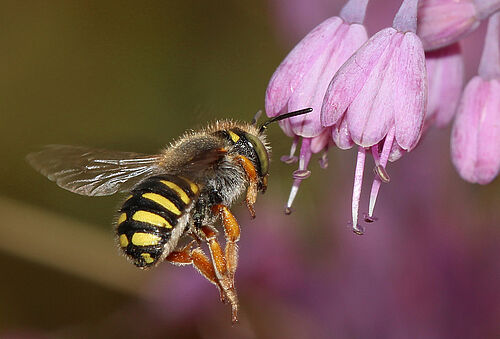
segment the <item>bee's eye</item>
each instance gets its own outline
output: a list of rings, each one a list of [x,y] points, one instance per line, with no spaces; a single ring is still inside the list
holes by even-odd
[[[269,154],[266,148],[259,138],[258,137],[248,133],[245,133],[245,138],[252,144],[253,148],[254,149],[258,159],[260,167],[260,172],[261,176],[263,176],[267,175],[269,168]]]

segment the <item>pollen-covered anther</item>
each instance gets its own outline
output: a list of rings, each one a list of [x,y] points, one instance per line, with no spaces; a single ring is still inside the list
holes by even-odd
[[[353,223],[352,227],[352,231],[357,235],[364,235],[365,231],[365,228],[361,225],[358,224],[354,225]]]
[[[280,157],[280,161],[281,161],[286,164],[292,164],[298,161],[298,157],[296,156],[285,155]]]
[[[388,183],[390,182],[390,178],[385,168],[381,165],[377,165],[374,169],[374,172],[377,177],[384,183]]]
[[[372,223],[378,220],[378,218],[377,217],[371,216],[367,213],[365,213],[364,216],[364,221],[368,223]]]
[[[292,175],[293,178],[299,180],[303,180],[309,178],[311,174],[311,171],[309,170],[297,170],[293,172]]]

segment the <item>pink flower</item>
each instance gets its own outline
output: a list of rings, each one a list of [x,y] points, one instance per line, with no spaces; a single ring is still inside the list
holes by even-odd
[[[291,154],[282,160],[289,163],[296,161],[294,153],[300,138],[303,138],[300,151],[299,168],[294,174],[294,182],[287,205],[286,211],[290,213],[290,208],[300,185],[301,181],[311,175],[307,167],[312,154],[327,150],[330,143],[331,130],[322,126],[320,122],[320,114],[324,95],[331,79],[340,66],[367,40],[367,33],[362,23],[368,0],[350,0],[343,8],[339,17],[332,17],[326,20],[314,29],[300,42],[295,47],[283,61],[272,76],[266,92],[266,114],[271,117],[279,115],[296,108],[313,107],[313,112],[304,116],[291,118],[280,122],[281,127],[287,135],[294,137]],[[322,159],[321,164],[326,168],[326,154]]]
[[[478,27],[480,20],[486,18],[500,8],[500,0],[420,0],[418,15],[419,20],[417,33],[421,39],[425,49],[430,50],[446,46],[457,41]]]
[[[497,176],[500,170],[500,42],[500,11],[490,18],[482,57],[479,69],[479,76],[474,77],[467,85],[460,102],[452,132],[451,143],[452,160],[457,170],[462,178],[472,183],[487,184]]]
[[[381,181],[388,182],[389,178],[384,169],[392,152],[395,156],[402,151],[409,151],[416,146],[421,134],[425,113],[427,94],[425,60],[422,45],[416,34],[416,17],[418,0],[405,0],[395,17],[392,27],[381,30],[366,42],[357,52],[352,55],[338,71],[332,80],[325,96],[321,113],[321,124],[326,127],[334,125],[338,127],[346,147],[349,139],[359,146],[352,203],[353,227],[356,232],[361,232],[357,220],[366,150],[370,149],[375,160],[377,176],[374,180],[370,200],[368,221],[372,221],[373,210]]]
[[[426,52],[426,63],[428,82],[428,100],[427,113],[425,119],[425,126],[435,125],[440,128],[446,127],[453,117],[459,100],[464,82],[464,63],[461,51],[460,45],[457,43],[434,51]]]

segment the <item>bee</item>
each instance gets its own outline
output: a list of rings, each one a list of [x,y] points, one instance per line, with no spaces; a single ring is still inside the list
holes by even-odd
[[[257,127],[257,115],[251,123],[227,121],[218,121],[201,130],[188,132],[157,155],[147,155],[129,152],[119,152],[83,147],[60,145],[49,145],[40,151],[27,155],[27,161],[42,174],[66,190],[86,196],[104,196],[122,192],[129,192],[118,213],[116,221],[116,236],[118,245],[128,259],[139,268],[146,269],[157,265],[165,260],[176,265],[192,265],[209,281],[218,288],[222,301],[231,305],[233,323],[237,321],[239,305],[234,283],[234,277],[238,260],[238,241],[240,237],[240,229],[237,221],[229,209],[246,190],[245,202],[252,218],[255,217],[254,205],[258,192],[265,192],[268,182],[270,155],[271,150],[266,140],[265,130],[270,123],[311,112],[311,107],[272,118]],[[220,218],[225,237],[224,251],[218,240],[216,224]],[[209,250],[210,258],[202,248],[204,243]]]

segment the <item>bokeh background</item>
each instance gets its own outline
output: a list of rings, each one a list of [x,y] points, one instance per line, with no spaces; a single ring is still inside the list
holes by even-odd
[[[279,156],[288,152],[290,142],[277,127],[268,130],[274,151],[269,191],[256,202],[257,219],[250,221],[242,204],[233,209],[242,226],[240,266],[236,276],[241,304],[241,324],[231,327],[229,308],[218,301],[218,292],[191,268],[179,268],[166,264],[147,272],[137,270],[118,254],[111,225],[120,197],[87,198],[63,191],[28,167],[23,157],[46,143],[74,144],[148,153],[154,153],[185,130],[219,118],[250,120],[263,105],[265,87],[275,68],[298,40],[320,21],[339,12],[343,1],[324,0],[192,1],[0,1],[0,142],[2,146],[0,176],[0,338],[435,338],[498,338],[500,334],[500,179],[485,187],[464,183],[454,171],[449,155],[449,130],[431,130],[416,150],[390,166],[391,184],[383,186],[375,213],[379,218],[362,237],[353,234],[348,226],[354,166],[354,154],[331,149],[327,171],[312,163],[312,177],[303,183],[291,217],[282,212],[289,190],[293,168],[278,162]],[[367,12],[367,28],[371,34],[391,23],[400,1],[372,1]],[[484,33],[484,24],[464,41],[467,78],[475,73]],[[367,209],[367,193],[361,205]]]

